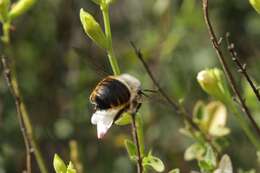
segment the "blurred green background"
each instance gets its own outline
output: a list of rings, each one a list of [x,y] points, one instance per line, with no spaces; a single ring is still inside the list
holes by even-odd
[[[8,55],[16,61],[18,79],[23,96],[32,120],[36,135],[49,169],[53,172],[52,161],[54,153],[58,153],[65,160],[70,160],[70,140],[77,140],[81,159],[85,173],[129,173],[135,171],[135,165],[129,160],[123,144],[124,138],[131,138],[130,127],[123,127],[113,126],[103,140],[98,140],[96,136],[96,127],[90,123],[90,118],[93,111],[88,98],[96,83],[111,72],[105,52],[98,48],[84,33],[79,18],[79,9],[83,8],[91,13],[98,21],[102,21],[102,15],[97,5],[89,0],[41,0],[28,12],[14,21],[15,30],[11,35],[11,47]],[[207,101],[211,100],[200,88],[196,80],[196,75],[201,69],[219,66],[215,53],[211,46],[202,15],[201,0],[118,0],[111,8],[111,20],[114,48],[122,72],[129,73],[140,79],[144,88],[150,89],[154,87],[148,76],[132,50],[129,41],[133,41],[141,48],[148,63],[162,86],[170,95],[183,100],[190,112],[197,100]],[[179,128],[183,127],[183,121],[173,112],[169,106],[156,97],[146,98],[140,111],[144,120],[145,141],[147,148],[152,148],[155,155],[161,158],[164,162],[167,170],[178,167],[185,173],[191,170],[199,170],[195,161],[191,162],[184,161],[183,154],[185,149],[193,142],[178,132]],[[231,38],[236,44],[239,54],[248,65],[248,71],[256,81],[260,81],[260,17],[253,9],[247,0],[211,0],[210,5],[211,18],[219,36],[223,36],[228,30],[231,34]],[[25,167],[25,148],[16,115],[15,105],[4,80],[1,75],[0,82],[0,173],[8,173],[21,172]],[[231,145],[224,151],[230,155],[235,169],[240,168],[249,169],[258,167],[254,150],[230,113],[228,124],[232,131],[229,138]],[[248,101],[259,124],[260,122],[259,105],[253,96],[246,92]],[[230,62],[231,67],[242,90],[243,88],[241,77],[236,71],[235,66]],[[33,158],[33,172],[40,172]],[[222,49],[228,54],[224,44]],[[231,61],[228,55],[227,60]]]

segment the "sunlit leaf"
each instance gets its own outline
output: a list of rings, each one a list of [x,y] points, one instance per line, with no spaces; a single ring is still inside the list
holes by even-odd
[[[207,145],[206,150],[205,161],[209,163],[213,166],[215,167],[217,164],[217,162],[216,153],[215,153],[210,145]]]
[[[73,164],[71,163],[73,162],[69,162],[69,164],[67,168],[67,172],[65,173],[77,173],[76,169],[75,169]]]
[[[224,155],[224,157],[223,155],[219,164],[218,169],[215,170],[214,173],[233,173],[233,170],[231,161],[229,156],[228,155]]]
[[[2,22],[2,23],[6,20],[8,12],[8,11],[10,4],[10,0],[0,0],[0,22]]]
[[[217,126],[213,129],[210,129],[209,135],[210,134],[213,136],[217,136],[218,137],[228,135],[230,133],[230,129],[225,127]]]
[[[159,172],[163,172],[165,168],[165,167],[163,163],[158,157],[152,156],[152,154],[147,155],[149,156],[143,158],[143,166],[148,166],[152,167],[155,171]]]
[[[127,139],[126,139],[124,143],[125,143],[125,146],[129,156],[131,160],[137,161],[135,160],[137,160],[137,156],[136,152],[137,154],[137,149],[134,143],[131,141]]]
[[[107,40],[105,35],[100,25],[91,14],[87,12],[82,9],[80,11],[80,19],[85,32],[92,40],[93,41],[99,46],[104,49],[108,48],[107,47]]]
[[[193,109],[193,120],[197,123],[201,123],[201,120],[202,122],[205,116],[205,106],[204,102],[200,101],[197,101]]]
[[[202,172],[207,171],[213,171],[215,168],[217,164],[217,160],[216,155],[211,146],[209,145],[207,145],[206,148],[206,152],[204,158],[203,156],[203,160],[199,161],[199,166]]]
[[[210,121],[208,123],[208,133],[213,136],[222,136],[226,135],[230,133],[230,131],[229,129],[225,127],[227,119],[227,111],[225,105],[220,102],[216,101],[209,103],[206,108],[208,113],[210,117]]]
[[[203,154],[205,153],[205,149],[204,148],[201,144],[197,143],[192,144],[189,148],[187,148],[184,154],[184,159],[188,161],[190,160],[197,159],[199,160],[202,159]]]
[[[168,172],[169,173],[180,173],[180,171],[177,167],[177,169],[174,169]]]
[[[67,168],[63,160],[56,154],[54,156],[53,165],[56,173],[66,173],[67,169]]]
[[[260,14],[260,0],[249,0],[250,3],[259,14]]]
[[[201,101],[197,101],[193,109],[193,119],[195,123],[197,123],[200,128],[205,132],[207,132],[208,128],[208,123],[210,119],[209,115],[208,114],[206,109],[206,105]]]
[[[9,13],[9,17],[12,19],[13,19],[23,14],[33,6],[36,1],[37,0],[19,0],[18,2],[13,5],[12,6],[12,7]]]
[[[131,124],[132,119],[130,114],[128,113],[124,113],[119,119],[115,121],[115,124],[121,126],[122,126],[126,125]]]
[[[211,172],[214,168],[215,167],[211,167],[213,166],[204,160],[202,160],[198,162],[199,164],[199,165],[201,172]]]
[[[224,77],[223,71],[217,68],[211,68],[213,69],[208,69],[200,71],[197,76],[197,80],[203,90],[208,94],[224,102],[228,101],[230,98],[230,94],[226,84],[226,81]]]

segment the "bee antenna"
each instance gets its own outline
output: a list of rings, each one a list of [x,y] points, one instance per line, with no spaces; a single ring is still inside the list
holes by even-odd
[[[158,89],[155,90],[151,89],[143,89],[142,92],[146,92],[157,93],[158,91]]]
[[[149,95],[147,95],[147,94],[142,91],[144,90],[140,90],[139,93],[140,94],[146,97],[149,97]]]

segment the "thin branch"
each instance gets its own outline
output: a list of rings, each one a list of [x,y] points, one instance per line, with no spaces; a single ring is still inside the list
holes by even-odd
[[[27,112],[21,96],[19,90],[17,81],[14,75],[13,75],[7,59],[3,56],[1,59],[2,67],[3,65],[4,75],[5,79],[11,93],[15,101],[17,114],[19,122],[20,128],[22,132],[26,148],[27,166],[27,173],[31,173],[31,153],[33,152],[40,169],[41,173],[48,173],[44,162],[35,139],[34,138],[33,134],[32,127],[29,116]]]
[[[199,130],[199,128],[193,121],[190,116],[188,116],[186,112],[184,114],[184,111],[180,106],[178,102],[173,99],[171,99],[168,95],[162,88],[155,78],[146,62],[145,61],[142,54],[140,50],[136,48],[135,44],[132,41],[131,44],[134,49],[137,56],[142,63],[149,76],[154,84],[157,88],[160,93],[166,100],[171,106],[174,110],[176,112],[179,114],[183,115],[184,117],[190,124],[194,129]]]
[[[250,111],[241,95],[237,86],[236,85],[234,78],[230,70],[229,69],[219,45],[218,40],[214,31],[211,23],[209,18],[208,9],[208,0],[202,0],[203,10],[205,23],[206,23],[208,31],[213,47],[215,50],[217,54],[217,56],[225,73],[225,75],[228,80],[229,84],[231,87],[233,92],[237,98],[241,107],[242,111],[246,114],[254,128],[260,137],[260,129],[257,124],[255,120],[253,118],[250,112]]]
[[[235,44],[230,41],[230,35],[228,32],[226,35],[226,38],[228,49],[233,61],[237,66],[239,72],[245,77],[247,81],[250,85],[254,93],[258,100],[259,102],[260,100],[260,95],[259,91],[250,77],[247,71],[246,64],[243,64],[240,60],[238,56],[238,54],[235,49]]]
[[[25,125],[22,117],[22,113],[20,107],[21,103],[21,99],[18,92],[13,84],[13,82],[10,68],[5,57],[2,57],[1,61],[2,63],[3,69],[3,73],[8,86],[13,97],[15,101],[16,108],[20,129],[21,130],[25,146],[26,152],[26,173],[31,173],[31,149],[30,142],[27,130],[25,127]]]
[[[171,106],[175,112],[184,118],[194,130],[200,132],[200,133],[206,142],[208,142],[217,153],[219,153],[219,150],[214,145],[209,137],[199,128],[197,124],[193,122],[192,117],[193,116],[189,116],[187,110],[181,105],[176,101],[169,96],[162,88],[155,78],[146,62],[145,61],[143,57],[142,53],[139,48],[138,50],[137,48],[133,42],[130,42],[132,46],[134,49],[135,53],[139,59],[142,63],[149,76],[154,84],[157,88],[157,89],[160,93],[166,100]]]
[[[132,113],[131,114],[132,121],[131,124],[132,133],[133,139],[137,149],[137,173],[143,173],[142,157],[140,143],[137,130],[136,121],[136,115],[141,105],[142,104],[138,104],[136,110]]]

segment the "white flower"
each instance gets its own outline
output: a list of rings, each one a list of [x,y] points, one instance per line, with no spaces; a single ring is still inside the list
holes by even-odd
[[[91,122],[92,124],[97,125],[97,135],[98,139],[99,139],[103,138],[106,133],[113,123],[115,117],[118,111],[117,109],[110,109],[108,110],[98,110],[92,115]]]

